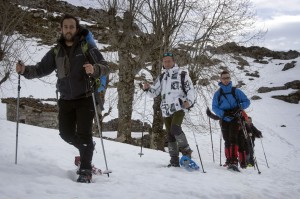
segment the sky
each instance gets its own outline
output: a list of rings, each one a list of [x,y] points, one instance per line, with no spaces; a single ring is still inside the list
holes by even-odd
[[[262,86],[279,86],[289,81],[299,79],[300,67],[300,58],[293,60],[268,60],[270,64],[265,65],[253,62],[253,58],[246,58],[251,66],[246,66],[245,70],[252,72],[257,70],[260,76],[253,81],[237,68],[234,59],[223,55],[222,60],[229,63],[235,73],[232,81],[235,85],[239,80],[243,80],[246,85],[242,87],[247,96],[259,95],[262,100],[252,100],[250,106],[246,111],[253,119],[254,125],[262,132],[263,138],[255,140],[255,153],[261,174],[253,168],[241,169],[240,173],[230,171],[220,165],[220,140],[223,149],[223,143],[220,139],[220,129],[217,122],[212,121],[212,133],[210,137],[207,117],[203,118],[205,122],[200,125],[196,122],[198,117],[196,109],[192,109],[190,114],[194,128],[184,119],[183,128],[193,152],[192,157],[200,166],[200,170],[191,172],[181,168],[165,168],[169,160],[168,153],[155,150],[143,149],[144,156],[139,157],[140,147],[104,140],[104,145],[108,168],[112,172],[109,177],[105,175],[93,176],[93,182],[89,184],[77,183],[76,167],[74,163],[74,157],[78,155],[78,151],[60,138],[58,130],[42,128],[24,124],[20,124],[18,134],[18,153],[17,164],[15,164],[16,144],[16,122],[6,121],[6,108],[4,104],[0,103],[0,177],[0,199],[97,199],[101,198],[118,199],[131,199],[135,198],[152,199],[180,199],[184,198],[195,199],[230,199],[234,198],[239,199],[294,199],[300,196],[300,169],[299,165],[300,157],[300,125],[300,104],[291,104],[271,98],[272,95],[288,94],[294,91],[293,89],[275,91],[268,93],[257,93],[257,89]],[[93,157],[93,165],[106,171],[100,138],[94,138],[96,145],[96,150]],[[34,96],[41,95],[41,90],[45,90],[44,84],[37,81],[29,87],[22,82],[21,97],[28,93]],[[133,117],[141,117],[138,113],[144,108],[143,98],[136,103]],[[286,71],[281,71],[286,62],[297,61],[296,67]],[[115,138],[117,132],[104,132],[104,136]],[[153,100],[147,98],[148,107],[152,107]],[[7,95],[16,96],[12,89]],[[221,163],[224,163],[224,155],[222,151],[221,156]],[[115,106],[111,114],[116,114],[117,110]],[[203,169],[200,163],[199,154],[203,164]],[[106,104],[111,100],[106,99]],[[200,153],[197,152],[197,145]],[[153,113],[150,108],[149,113]],[[213,162],[213,153],[215,158]]]
[[[265,0],[252,0],[254,6],[255,6],[258,19],[258,27],[264,28],[268,30],[263,42],[261,45],[270,49],[275,50],[281,50],[285,51],[292,50],[296,50],[300,51],[300,6],[300,0],[271,0],[273,1]]]
[[[261,42],[260,40],[256,45],[266,47],[272,50],[285,51],[291,50],[295,50],[300,51],[300,5],[300,0],[251,0],[257,15],[257,22],[256,27],[259,29],[267,30],[267,33]],[[84,1],[80,0],[65,0],[72,4],[77,5],[90,6],[95,5],[95,0]]]

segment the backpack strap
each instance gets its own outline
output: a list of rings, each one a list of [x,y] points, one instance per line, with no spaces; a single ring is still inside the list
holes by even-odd
[[[187,73],[186,71],[182,71],[180,74],[181,77],[181,81],[182,89],[185,94],[186,96],[187,94],[187,90],[186,92],[184,84],[185,78],[185,77]],[[161,73],[159,79],[161,84],[163,77],[165,73],[164,71],[162,74]]]
[[[224,93],[223,89],[221,88],[219,88],[219,93],[220,93],[218,97],[218,103],[220,106],[220,101],[222,94],[226,99],[227,100],[228,100],[226,96],[226,94],[230,94],[228,93]],[[232,87],[231,92],[232,95],[237,102],[238,102],[238,99],[236,97],[236,92],[235,94],[236,88],[237,87]]]
[[[186,71],[182,71],[180,75],[181,75],[181,81],[182,89],[185,94],[186,96],[187,94],[187,90],[186,92],[184,84],[185,80],[185,77],[187,73]]]
[[[159,79],[161,84],[163,77],[165,73],[164,71],[162,74],[161,73]]]

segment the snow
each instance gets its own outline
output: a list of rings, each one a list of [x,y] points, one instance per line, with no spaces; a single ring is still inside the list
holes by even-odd
[[[235,77],[234,83],[242,79],[247,84],[242,88],[250,97],[255,94],[261,96],[261,100],[253,101],[247,112],[252,116],[255,126],[262,131],[264,137],[256,140],[255,150],[261,175],[253,168],[242,169],[240,173],[229,171],[219,165],[220,152],[220,130],[217,122],[212,121],[214,152],[215,161],[213,163],[211,142],[207,122],[202,129],[198,123],[195,128],[188,128],[187,124],[183,127],[193,151],[193,158],[200,166],[200,170],[191,172],[185,170],[181,168],[164,168],[170,159],[168,153],[155,150],[143,149],[144,156],[139,157],[140,147],[104,140],[104,146],[106,154],[108,167],[113,172],[109,175],[94,176],[92,184],[81,184],[76,182],[76,167],[73,162],[75,157],[79,153],[72,146],[67,144],[61,139],[57,130],[37,127],[23,124],[19,124],[18,141],[18,153],[17,164],[15,164],[16,140],[16,123],[6,120],[6,108],[4,104],[0,104],[0,126],[1,130],[0,149],[0,199],[36,199],[87,198],[91,199],[96,198],[128,199],[137,198],[151,199],[158,198],[166,199],[193,198],[223,198],[227,199],[236,198],[248,199],[257,198],[298,198],[300,193],[300,170],[299,166],[300,156],[299,135],[300,109],[300,104],[291,104],[271,98],[271,95],[287,94],[287,91],[274,91],[270,93],[259,94],[255,91],[261,86],[281,85],[289,81],[296,80],[300,71],[299,57],[296,67],[285,72],[279,71],[284,66],[273,63],[262,65],[251,62],[251,70],[258,70],[261,77],[251,81],[241,73]],[[93,163],[102,170],[106,170],[100,138],[94,138],[97,144],[93,159]],[[41,96],[40,92],[45,87],[34,87],[29,89],[33,96]],[[135,99],[135,108],[143,108],[144,96]],[[134,111],[133,118],[141,118],[143,109]],[[199,149],[205,173],[203,173],[197,150],[197,145]],[[104,136],[115,137],[117,132],[105,132]],[[27,86],[21,88],[21,93],[27,93]],[[6,96],[14,96],[16,92],[6,93]],[[139,137],[138,133],[133,133],[133,137]],[[272,60],[276,62],[291,62],[285,61]],[[192,117],[197,114],[192,112],[190,116]],[[222,152],[222,162],[225,160]],[[41,82],[34,85],[40,86]]]
[[[76,183],[76,167],[74,163],[74,157],[79,154],[75,148],[67,144],[60,138],[58,130],[20,124],[18,134],[18,149],[17,164],[15,164],[16,144],[16,123],[6,120],[6,104],[0,104],[0,199],[97,199],[101,198],[120,199],[180,199],[184,198],[197,199],[209,199],[213,198],[232,199],[264,199],[299,198],[300,192],[300,170],[299,166],[300,156],[300,104],[291,104],[271,98],[271,96],[292,93],[293,89],[263,93],[257,93],[258,88],[264,86],[281,86],[288,82],[299,79],[300,69],[300,58],[292,60],[269,60],[269,64],[254,63],[252,58],[243,57],[251,64],[244,68],[251,72],[258,70],[260,77],[253,80],[235,67],[234,61],[229,56],[220,58],[236,73],[233,80],[234,85],[241,79],[246,85],[241,88],[248,96],[259,95],[262,100],[252,100],[247,112],[253,119],[254,124],[263,134],[263,139],[256,139],[255,150],[261,175],[253,168],[242,169],[240,173],[228,171],[220,165],[220,130],[218,122],[212,121],[212,134],[215,162],[213,160],[211,137],[209,133],[208,118],[200,118],[196,106],[189,115],[192,117],[193,125],[184,120],[183,128],[193,151],[193,159],[200,165],[200,171],[189,172],[181,168],[165,168],[169,160],[169,153],[144,148],[142,157],[138,156],[142,148],[103,139],[107,160],[108,168],[113,171],[110,175],[93,176],[93,183],[89,184]],[[36,98],[55,98],[55,72],[46,78],[27,80],[21,77],[21,97],[32,96]],[[107,91],[105,109],[110,106],[114,109],[105,121],[118,117],[117,108],[117,95],[116,88],[112,88]],[[132,118],[143,120],[144,104],[145,97],[138,88],[133,103],[134,110]],[[10,81],[1,86],[0,98],[17,97],[17,74]],[[97,144],[93,159],[93,164],[105,171],[105,166],[100,138],[94,138]],[[49,46],[39,46],[37,51],[34,47],[32,59],[25,60],[25,64],[33,64],[39,61],[45,53],[49,50]],[[147,98],[145,122],[152,123],[152,107],[153,99]],[[296,61],[296,67],[286,71],[281,71],[285,63]],[[117,59],[116,53],[105,54],[107,60]],[[104,132],[104,136],[115,138],[118,132]],[[75,5],[82,4],[82,0],[67,0]],[[204,168],[201,167],[197,146],[198,146]],[[133,132],[131,137],[139,137],[141,133]],[[37,41],[31,40],[31,46],[37,46]],[[223,145],[222,140],[222,162],[224,162]],[[204,104],[198,96],[198,104]],[[211,97],[212,93],[203,93]],[[203,113],[206,107],[200,107]],[[86,5],[95,3],[91,0]]]

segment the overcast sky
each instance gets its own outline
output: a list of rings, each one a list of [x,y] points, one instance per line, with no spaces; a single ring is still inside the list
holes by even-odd
[[[300,0],[252,0],[253,3],[257,11],[257,15],[259,20],[258,25],[267,29],[269,31],[266,35],[264,41],[258,46],[263,46],[273,50],[285,50],[283,51],[292,50],[296,50],[300,51]]]
[[[281,50],[285,51],[292,50],[296,50],[300,51],[300,0],[249,0],[252,2],[255,9],[257,13],[258,20],[257,27],[268,31],[264,38],[262,42],[255,44],[256,45],[266,47],[272,50]],[[88,0],[90,1],[82,0],[65,0],[75,5],[83,5],[90,6],[94,4],[95,0]]]

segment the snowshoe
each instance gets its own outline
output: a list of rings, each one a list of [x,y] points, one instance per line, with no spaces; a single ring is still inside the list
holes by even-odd
[[[171,163],[167,165],[168,168],[173,167],[180,167],[180,165],[178,164],[173,164]]]
[[[196,163],[196,162],[191,159],[187,156],[182,156],[180,159],[179,164],[180,162],[180,166],[184,167],[185,169],[192,170],[198,170],[199,168],[199,167]]]
[[[102,173],[101,169],[98,168],[93,165],[95,164],[92,164],[92,170],[91,170],[93,175],[102,175]],[[80,161],[80,156],[75,156],[74,164],[78,167],[78,169],[76,173],[79,175]]]
[[[235,164],[229,164],[227,168],[228,170],[237,171],[235,172],[240,172],[240,171],[237,165]]]
[[[92,177],[92,171],[90,170],[85,170],[83,169],[78,171],[79,176],[77,180],[77,182],[82,183],[91,183]]]

